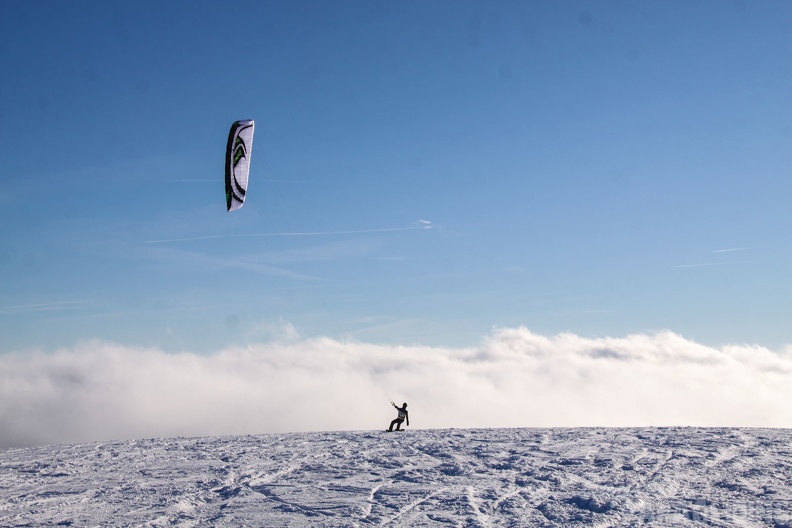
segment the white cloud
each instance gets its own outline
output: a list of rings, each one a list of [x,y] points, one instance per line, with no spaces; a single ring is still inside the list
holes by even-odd
[[[280,322],[284,332],[271,342],[227,349],[211,355],[173,354],[97,341],[49,353],[17,353],[0,356],[0,446],[159,436],[238,434],[272,432],[385,428],[394,414],[387,399],[409,402],[412,427],[648,426],[657,425],[792,427],[792,353],[744,345],[709,348],[670,332],[614,338],[590,339],[571,334],[546,337],[521,328],[497,329],[476,348],[446,348],[415,346],[388,346],[325,338],[301,339],[290,325]]]

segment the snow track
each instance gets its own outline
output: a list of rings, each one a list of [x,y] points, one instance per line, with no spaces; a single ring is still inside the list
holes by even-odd
[[[486,527],[555,526],[685,526],[792,527],[792,430],[663,428],[659,429],[577,429],[413,430],[397,435],[350,432],[147,440],[0,450],[0,526],[257,526],[280,527],[454,526]]]

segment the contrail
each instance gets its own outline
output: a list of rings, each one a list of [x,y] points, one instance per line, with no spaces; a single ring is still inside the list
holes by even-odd
[[[43,303],[12,306],[0,308],[0,314],[7,315],[32,312],[39,312],[60,311],[86,305],[91,303],[91,301],[54,301]]]
[[[168,182],[181,183],[193,183],[198,182],[213,183],[217,183],[218,180],[216,178],[212,179],[200,179],[196,178],[192,179],[186,178],[179,179],[169,179],[164,181]],[[256,180],[265,183],[271,183],[275,182],[280,183],[306,183],[308,180],[296,180],[274,179],[265,179],[261,180]]]
[[[146,244],[155,244],[177,242],[228,238],[261,237],[300,237],[321,236],[344,235],[396,232],[427,229],[425,226],[413,226],[409,227],[385,228],[371,229],[351,230],[329,231],[297,232],[261,233],[236,234],[214,235],[182,238],[151,240],[142,242]]]
[[[719,266],[723,264],[721,263],[702,263],[698,264],[691,264],[679,265],[669,266],[672,268],[689,268],[706,267]]]
[[[749,249],[745,247],[736,247],[738,248],[733,248],[717,250],[714,250],[713,253],[724,253],[742,251]]]

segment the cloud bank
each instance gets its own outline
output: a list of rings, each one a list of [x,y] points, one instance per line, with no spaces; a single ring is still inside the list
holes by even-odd
[[[290,331],[279,341],[226,349],[211,355],[177,354],[94,341],[48,353],[13,353],[0,356],[0,447],[146,437],[243,434],[251,433],[383,429],[394,416],[389,400],[408,401],[412,428],[480,427],[623,426],[663,426],[667,425],[792,427],[792,353],[745,345],[714,348],[695,343],[671,332],[591,339],[569,334],[546,337],[522,328],[496,329],[475,348],[445,348],[418,346],[390,346],[321,338],[304,339]]]

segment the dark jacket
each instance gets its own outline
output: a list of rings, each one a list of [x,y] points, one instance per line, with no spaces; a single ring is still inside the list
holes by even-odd
[[[401,421],[406,420],[406,425],[410,426],[409,425],[409,417],[408,412],[406,408],[407,407],[406,402],[401,408],[393,404],[394,408],[396,408],[397,409],[399,414],[398,419]]]

